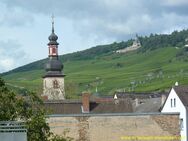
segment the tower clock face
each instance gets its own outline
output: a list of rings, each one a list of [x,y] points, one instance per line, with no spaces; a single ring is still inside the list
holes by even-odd
[[[58,80],[54,79],[56,80],[53,80],[53,88],[59,88],[59,84]]]

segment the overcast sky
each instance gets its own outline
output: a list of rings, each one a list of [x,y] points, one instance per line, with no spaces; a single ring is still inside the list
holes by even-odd
[[[1,0],[0,3],[1,10],[0,15],[0,73],[34,61],[48,57],[48,47],[47,49],[48,37],[51,32],[51,18],[52,12],[55,16],[55,32],[59,37],[58,42],[60,43],[59,48],[59,54],[64,54],[86,49],[96,45],[116,42],[129,39],[134,37],[137,32],[140,35],[148,35],[151,33],[169,33],[175,30],[188,29],[188,0]]]

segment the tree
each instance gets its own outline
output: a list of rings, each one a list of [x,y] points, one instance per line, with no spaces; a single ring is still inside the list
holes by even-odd
[[[20,96],[11,91],[5,86],[5,82],[0,77],[0,120],[2,121],[6,121],[11,120],[9,121],[21,120],[25,122],[26,123],[26,127],[28,131],[27,133],[28,139],[28,141],[67,141],[67,139],[61,136],[55,135],[54,134],[50,132],[50,128],[47,122],[46,121],[46,112],[43,107],[43,103],[41,99],[34,93],[33,92],[29,92],[24,96]]]

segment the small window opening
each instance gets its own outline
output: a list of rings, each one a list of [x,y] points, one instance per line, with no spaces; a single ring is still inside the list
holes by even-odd
[[[176,107],[176,99],[174,97],[174,107]]]
[[[183,120],[181,117],[180,122],[180,129],[183,130],[184,129]]]
[[[59,85],[57,80],[54,80],[53,83],[53,88],[59,88]]]
[[[171,107],[173,107],[173,99],[171,99]]]

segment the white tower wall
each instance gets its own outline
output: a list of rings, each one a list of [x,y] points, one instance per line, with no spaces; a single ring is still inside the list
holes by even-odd
[[[64,77],[47,77],[43,79],[43,96],[45,96],[49,99],[47,100],[60,100],[65,99],[64,81]]]

